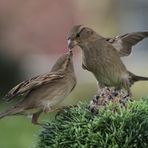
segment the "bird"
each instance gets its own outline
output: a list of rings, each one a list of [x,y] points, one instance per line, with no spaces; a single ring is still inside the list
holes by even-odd
[[[127,69],[123,63],[120,57],[129,56],[132,50],[132,46],[136,45],[138,42],[147,37],[148,37],[148,31],[140,32],[134,32],[111,38],[106,38],[98,34],[97,32],[90,28],[86,26],[82,25],[74,25],[68,34],[68,48],[71,49],[75,47],[76,45],[79,46],[82,52],[82,68],[91,72],[92,72],[97,80],[100,89],[106,87],[114,87],[116,91],[117,90],[125,89],[127,92],[128,96],[132,96],[132,94],[130,88],[136,81],[144,80],[148,80],[148,77],[137,76],[128,70]]]
[[[5,111],[0,113],[0,119],[6,116],[19,115],[32,115],[32,123],[38,125],[43,125],[37,121],[41,113],[43,112],[48,113],[46,112],[51,112],[57,109],[56,106],[64,100],[71,92],[75,87],[76,85],[76,78],[73,64],[72,57],[73,56],[72,51],[70,51],[59,57],[51,69],[51,71],[45,74],[36,76],[28,80],[24,81],[17,85],[8,92],[5,97],[5,100],[9,102],[14,99],[18,96],[22,96],[23,98],[24,99],[17,100],[15,105],[11,107]]]

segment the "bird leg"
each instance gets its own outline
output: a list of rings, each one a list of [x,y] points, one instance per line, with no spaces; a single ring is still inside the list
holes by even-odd
[[[33,124],[42,126],[42,124],[38,122],[38,119],[40,115],[42,112],[42,110],[39,111],[33,114],[32,118],[32,122]]]
[[[129,96],[131,98],[132,97],[132,93],[130,89],[130,87],[127,92],[127,94],[128,92],[127,97]]]
[[[127,97],[128,97],[132,98],[132,94],[130,88],[130,84],[129,80],[124,79],[123,83],[123,87],[127,90]]]

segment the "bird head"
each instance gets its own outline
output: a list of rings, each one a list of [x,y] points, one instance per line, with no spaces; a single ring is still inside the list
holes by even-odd
[[[68,50],[70,51],[65,54],[59,57],[53,66],[51,70],[51,72],[53,72],[61,70],[72,69],[73,71],[73,59],[72,61],[73,54],[71,50]]]
[[[77,45],[79,46],[86,41],[87,41],[93,37],[93,35],[95,32],[91,29],[82,25],[77,25],[73,27],[70,31],[68,37],[68,48],[71,49],[75,47]]]

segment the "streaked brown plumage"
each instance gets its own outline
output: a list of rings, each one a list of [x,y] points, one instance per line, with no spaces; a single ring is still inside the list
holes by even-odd
[[[32,118],[32,123],[37,124],[39,124],[37,120],[41,112],[50,112],[54,110],[56,110],[56,105],[60,103],[63,99],[68,96],[71,91],[72,91],[76,84],[76,79],[74,70],[73,65],[72,57],[72,53],[70,50],[69,53],[67,53],[60,57],[53,66],[50,72],[45,74],[34,77],[32,79],[25,81],[22,82],[10,90],[6,96],[6,100],[9,101],[13,100],[17,96],[22,95],[24,96],[23,100],[18,100],[18,102],[16,105],[1,113],[0,114],[0,118],[7,116],[13,115],[17,115],[21,114],[26,115],[33,115]]]
[[[70,49],[77,45],[81,47],[82,53],[82,67],[93,73],[98,81],[100,87],[110,86],[114,86],[117,90],[123,88],[127,90],[129,94],[131,96],[130,87],[134,82],[141,80],[148,80],[148,78],[146,77],[137,76],[127,70],[120,58],[120,57],[129,55],[131,52],[132,46],[148,36],[148,32],[141,32],[129,33],[118,37],[112,38],[105,38],[98,34],[93,30],[91,28],[85,27],[81,25],[78,25],[73,27],[69,34],[68,39],[68,45]]]
[[[119,36],[117,36],[113,38],[106,38],[106,42],[107,41],[113,45],[118,52],[120,56],[120,57],[127,56],[131,53],[132,49],[132,46],[136,45],[139,42],[145,38],[148,37],[148,32],[131,32],[133,33],[129,33]]]

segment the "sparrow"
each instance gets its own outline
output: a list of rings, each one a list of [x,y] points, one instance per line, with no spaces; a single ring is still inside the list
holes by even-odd
[[[68,37],[68,45],[69,49],[71,49],[77,45],[81,48],[82,54],[82,68],[87,70],[93,73],[96,78],[98,82],[99,88],[109,87],[113,87],[118,90],[123,88],[128,91],[127,92],[129,96],[131,96],[131,92],[130,88],[132,84],[137,81],[144,80],[148,80],[148,77],[146,77],[138,76],[127,70],[120,58],[124,56],[128,56],[131,52],[132,50],[132,46],[136,45],[138,42],[147,37],[148,37],[148,32],[137,32],[129,33],[119,36],[112,38],[106,38],[100,35],[92,29],[84,26],[82,25],[75,25],[70,31]]]
[[[21,83],[17,85],[13,88],[6,94],[5,99],[6,101],[10,101],[14,99],[18,96],[23,96],[23,99],[17,100],[16,104],[5,111],[0,113],[0,118],[2,118],[6,116],[19,115],[32,115],[32,123],[34,124],[41,125],[38,121],[39,115],[43,112],[47,113],[56,110],[56,105],[58,104],[66,98],[71,92],[75,87],[76,83],[76,79],[73,65],[72,56],[72,51],[69,51],[69,52],[63,55],[56,61],[51,70],[51,71],[45,74],[34,77],[29,80],[21,82]]]

